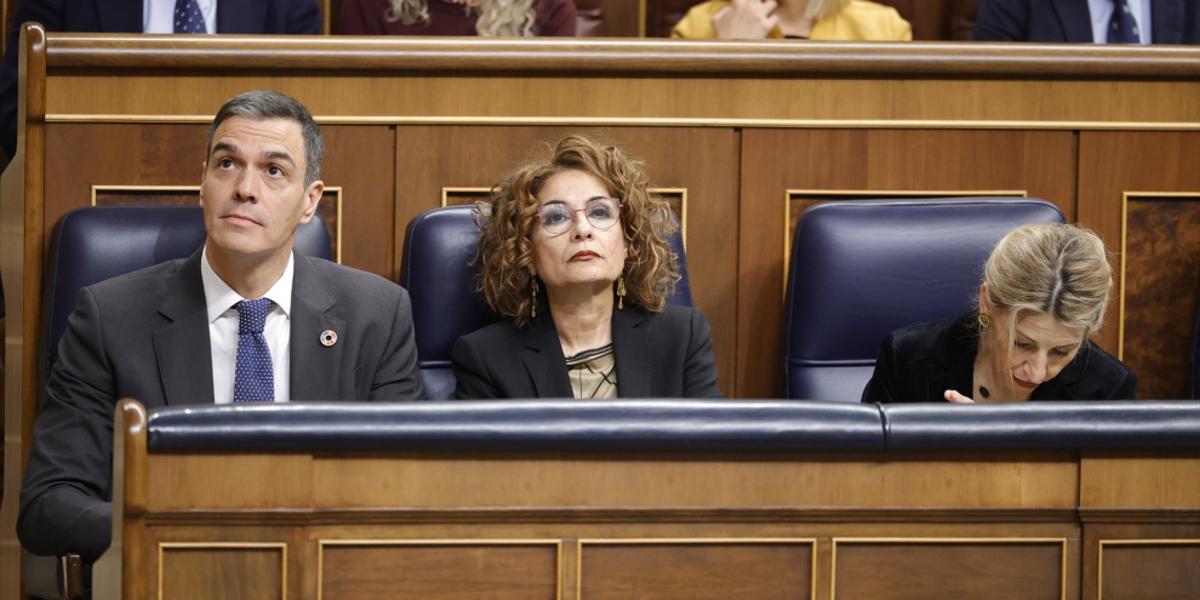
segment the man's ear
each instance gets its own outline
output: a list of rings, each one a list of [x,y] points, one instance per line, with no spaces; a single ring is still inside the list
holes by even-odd
[[[304,192],[305,196],[305,208],[300,219],[300,223],[308,223],[312,218],[318,207],[324,191],[324,185],[322,180],[316,180],[309,185]]]

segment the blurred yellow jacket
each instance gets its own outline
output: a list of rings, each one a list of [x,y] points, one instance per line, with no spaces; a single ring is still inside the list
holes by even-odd
[[[816,21],[813,25],[809,39],[816,40],[866,41],[912,41],[911,25],[893,8],[865,0],[852,0],[847,7],[832,17]],[[716,39],[713,16],[731,4],[729,0],[708,0],[693,7],[673,28],[671,37],[693,39]],[[785,36],[777,26],[766,37],[773,39],[781,39]]]

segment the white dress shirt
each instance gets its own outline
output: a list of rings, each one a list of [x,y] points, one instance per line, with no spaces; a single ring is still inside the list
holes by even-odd
[[[1088,0],[1088,5],[1092,26],[1094,43],[1107,43],[1108,34],[1112,15],[1115,9],[1115,0]],[[1152,30],[1150,0],[1127,0],[1137,24],[1137,30],[1140,44],[1152,44]]]
[[[239,313],[233,306],[244,299],[215,273],[207,258],[207,247],[204,248],[201,264],[201,273],[207,308],[213,378],[214,400],[216,404],[230,404],[233,398],[239,328]],[[294,256],[289,256],[287,265],[279,280],[262,296],[271,300],[274,305],[266,317],[263,333],[272,357],[275,402],[287,402],[290,397],[289,377],[290,311],[294,271]]]
[[[143,33],[174,33],[174,20],[175,0],[143,0]],[[200,9],[205,23],[206,33],[216,33],[216,8],[217,0],[196,0]]]

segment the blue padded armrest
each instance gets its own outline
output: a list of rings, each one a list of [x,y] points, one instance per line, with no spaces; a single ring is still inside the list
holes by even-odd
[[[202,449],[296,452],[351,450],[372,451],[436,450],[441,451],[568,451],[591,452],[696,451],[701,452],[881,451],[885,447],[879,410],[873,405],[765,401],[753,402],[661,400],[597,402],[557,401],[490,401],[399,403],[296,403],[273,405],[232,405],[155,409],[148,420],[149,447],[153,453]]]
[[[889,450],[1052,450],[1073,451],[1118,449],[1123,450],[1200,449],[1200,404],[1189,402],[1050,402],[960,405],[940,404],[894,404],[881,406],[886,429]]]

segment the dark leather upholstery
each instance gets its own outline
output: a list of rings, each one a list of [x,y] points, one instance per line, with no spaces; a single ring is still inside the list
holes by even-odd
[[[457,338],[499,319],[487,306],[481,295],[475,292],[478,268],[471,264],[479,237],[474,207],[465,205],[433,209],[418,216],[408,225],[402,258],[400,284],[408,290],[412,301],[415,332],[425,395],[430,401],[453,398],[456,383],[450,365],[450,352]],[[691,296],[682,241],[678,234],[668,241],[679,259],[682,277],[669,301],[673,304],[691,306]]]
[[[233,405],[162,408],[150,411],[147,440],[151,452],[219,450],[282,452],[366,451],[557,452],[835,452],[978,451],[1200,450],[1200,404],[1189,402],[1047,402],[995,405],[908,404],[886,406],[795,401],[737,401],[648,400],[579,402],[533,400],[406,403],[302,403],[271,405]]]
[[[102,206],[76,209],[63,216],[55,227],[45,268],[44,286],[46,323],[45,369],[46,374],[57,358],[58,340],[65,331],[68,317],[74,308],[77,293],[82,288],[112,277],[174,259],[188,257],[204,244],[205,236],[202,208],[196,206]],[[329,235],[323,220],[317,215],[309,223],[298,227],[295,246],[301,254],[332,260],[333,254]]]
[[[408,403],[298,403],[270,406],[232,405],[155,409],[149,417],[148,444],[155,453],[210,448],[269,451],[404,450],[451,450],[469,452],[516,450],[605,452],[680,451],[758,451],[781,452],[829,449],[871,451],[884,450],[882,424],[876,406],[822,403],[661,400],[602,402],[544,401],[529,400]]]
[[[890,331],[914,323],[957,316],[969,311],[979,285],[983,263],[999,239],[1018,224],[1064,221],[1056,206],[1037,199],[959,198],[937,200],[893,200],[830,202],[808,209],[797,226],[792,247],[786,306],[785,385],[787,398],[857,402],[869,378],[883,337]]]
[[[1191,395],[1192,399],[1200,400],[1200,285],[1198,285],[1194,304],[1193,336],[1192,345],[1192,384]]]
[[[1190,402],[1135,402],[1048,402],[963,405],[923,404],[902,404],[880,405],[887,433],[889,451],[951,449],[982,450],[1101,450],[1200,449],[1200,405]]]

